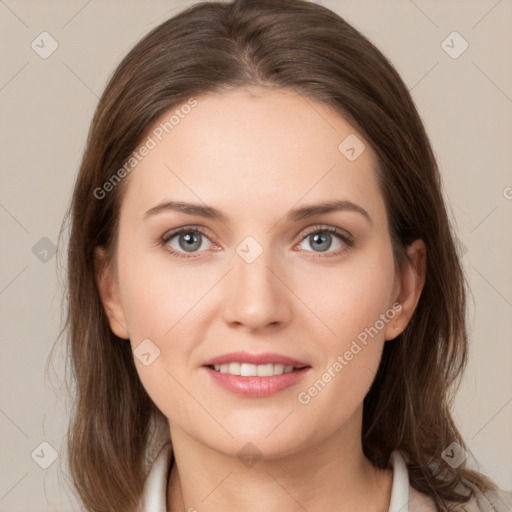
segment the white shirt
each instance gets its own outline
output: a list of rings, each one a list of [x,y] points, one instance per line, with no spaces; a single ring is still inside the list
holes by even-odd
[[[408,473],[404,459],[400,452],[396,450],[391,453],[391,463],[393,471],[393,479],[390,502],[388,512],[435,512],[436,508],[431,498],[417,491],[409,485]],[[166,443],[159,452],[151,468],[145,483],[141,503],[141,512],[167,512],[166,505],[167,486],[170,468],[171,456],[171,443]]]

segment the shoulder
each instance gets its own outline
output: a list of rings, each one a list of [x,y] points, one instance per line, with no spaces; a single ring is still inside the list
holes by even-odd
[[[458,508],[453,508],[454,511],[458,510],[468,512],[512,512],[512,491],[508,491],[501,489],[483,492],[476,486],[472,485],[474,496],[467,503],[458,505]]]
[[[436,512],[437,508],[432,498],[426,494],[423,493],[417,490],[409,484],[409,512]]]
[[[451,503],[447,506],[449,511],[458,512],[512,512],[512,491],[508,491],[500,489],[483,492],[477,487],[472,484],[472,488],[474,493],[470,500],[464,503]],[[410,512],[435,512],[437,509],[433,499],[429,496],[416,490],[411,486],[409,486],[409,498]]]
[[[395,450],[391,455],[391,461],[394,471],[394,479],[392,493],[391,505],[388,511],[393,512],[396,510],[412,512],[436,512],[438,509],[432,497],[415,489],[411,484],[406,466],[407,456],[398,450]],[[473,492],[471,497],[466,503],[458,503],[452,502],[447,504],[447,510],[457,512],[512,512],[512,490],[494,489],[496,490],[483,491],[474,484],[466,480],[463,487],[459,489],[462,494],[466,494],[468,486]],[[408,507],[404,507],[407,502]],[[404,490],[407,489],[408,493]]]

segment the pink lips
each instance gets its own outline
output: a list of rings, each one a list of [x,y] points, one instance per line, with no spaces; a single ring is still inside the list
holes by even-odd
[[[256,354],[251,354],[247,352],[235,352],[216,357],[206,361],[203,367],[208,373],[214,382],[223,388],[239,396],[256,398],[269,396],[298,383],[310,371],[311,367],[305,363],[282,355],[270,353]],[[247,363],[256,365],[271,364],[281,364],[287,366],[294,366],[294,372],[266,377],[261,377],[255,376],[247,377],[218,372],[211,368],[215,365],[219,365],[233,362]]]

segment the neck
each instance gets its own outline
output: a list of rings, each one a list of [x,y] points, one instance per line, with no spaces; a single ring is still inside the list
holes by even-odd
[[[186,512],[194,509],[203,512],[216,512],[276,510],[283,512],[295,512],[299,510],[318,512],[327,510],[346,511],[388,512],[392,482],[392,469],[376,469],[363,454],[360,438],[360,421],[318,441],[284,456],[270,459],[263,458],[251,466],[242,462],[239,458],[218,451],[192,438],[172,423],[170,428],[175,460],[169,479],[167,496],[168,512]]]

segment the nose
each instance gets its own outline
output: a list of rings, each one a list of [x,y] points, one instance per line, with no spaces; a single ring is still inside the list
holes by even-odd
[[[225,300],[223,311],[225,322],[233,326],[244,327],[252,331],[263,331],[277,328],[288,324],[292,315],[292,306],[291,302],[293,295],[286,285],[286,275],[279,265],[271,257],[270,251],[265,250],[255,261],[247,262],[234,251],[233,258],[234,267],[227,277]]]

